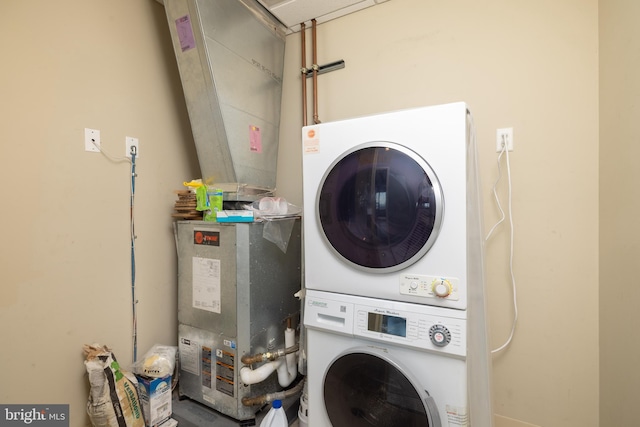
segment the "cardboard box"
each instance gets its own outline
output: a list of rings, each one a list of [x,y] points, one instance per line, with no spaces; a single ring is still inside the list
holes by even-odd
[[[151,427],[156,427],[171,417],[172,413],[172,399],[171,388],[172,376],[168,375],[161,378],[150,378],[141,376],[137,376],[138,384],[138,392],[140,401],[143,411],[146,426]]]
[[[223,210],[217,212],[217,222],[254,222],[254,212],[249,210]]]

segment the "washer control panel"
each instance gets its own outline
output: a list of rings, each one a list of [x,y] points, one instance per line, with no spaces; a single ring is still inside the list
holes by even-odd
[[[307,328],[330,330],[334,333],[357,336],[380,342],[461,356],[466,356],[466,312],[418,304],[375,299],[371,298],[307,290],[304,319],[304,323]]]
[[[409,274],[404,274],[400,276],[399,290],[401,294],[408,295],[413,295],[421,297],[433,298],[437,298],[456,301],[460,300],[459,289],[459,282],[458,278],[421,275]]]

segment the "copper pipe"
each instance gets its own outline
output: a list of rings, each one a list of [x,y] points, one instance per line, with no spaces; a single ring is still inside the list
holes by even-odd
[[[243,397],[241,401],[243,405],[248,406],[252,406],[263,405],[272,402],[277,399],[282,400],[295,395],[301,392],[304,386],[305,381],[301,381],[291,388],[286,390],[277,392],[269,393],[260,396],[248,397]]]
[[[243,397],[241,401],[244,406],[261,406],[267,403],[267,396],[265,395],[260,395],[262,396],[250,397]]]
[[[306,76],[307,72],[306,65],[306,47],[305,32],[306,28],[304,23],[300,23],[301,29],[300,28],[301,35],[301,71],[302,93],[302,104],[303,126],[307,126],[307,89]]]
[[[281,357],[298,351],[299,349],[299,344],[294,344],[293,346],[283,349],[279,349],[273,352],[260,353],[253,355],[243,355],[241,358],[241,362],[246,365],[249,365],[266,361],[272,361],[277,359]]]
[[[312,44],[313,62],[312,66],[313,72],[313,121],[315,125],[320,123],[318,116],[318,100],[317,85],[318,87],[317,78],[318,69],[317,60],[317,52],[316,29],[316,21],[314,18],[312,21]]]

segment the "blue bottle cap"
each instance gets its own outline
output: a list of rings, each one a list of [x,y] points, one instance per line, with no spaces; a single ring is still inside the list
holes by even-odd
[[[272,407],[276,409],[280,408],[282,407],[282,403],[281,400],[274,400],[272,404]]]

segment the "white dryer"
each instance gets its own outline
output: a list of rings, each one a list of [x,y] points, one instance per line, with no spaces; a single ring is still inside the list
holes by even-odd
[[[432,305],[465,310],[467,306],[468,258],[468,217],[479,212],[469,212],[468,193],[475,190],[468,163],[475,158],[470,151],[468,111],[464,102],[412,109],[303,127],[303,167],[305,286],[310,289]]]
[[[445,309],[437,307],[308,290],[306,294],[304,322],[307,329],[307,349],[308,427],[377,427],[467,427],[469,423],[467,392],[466,333],[464,311]]]

